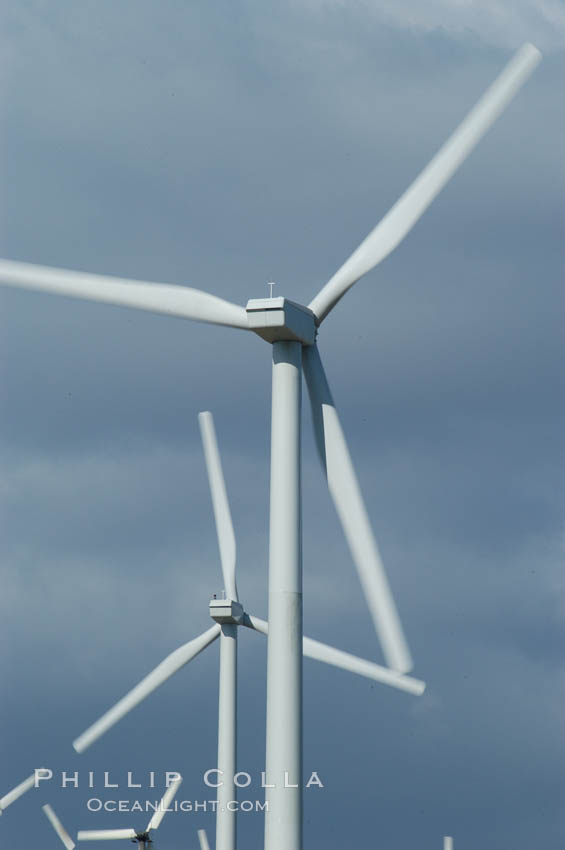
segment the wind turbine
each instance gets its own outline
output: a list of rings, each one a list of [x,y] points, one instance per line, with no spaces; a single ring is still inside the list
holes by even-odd
[[[76,846],[63,825],[50,805],[48,804],[42,806],[42,810],[50,822],[60,839],[66,850],[74,850],[75,846]]]
[[[302,846],[302,613],[300,411],[302,362],[312,403],[318,448],[325,464],[329,488],[347,539],[389,667],[403,674],[411,669],[412,661],[387,582],[316,345],[318,326],[352,285],[389,255],[400,243],[530,75],[542,56],[531,43],[521,47],[492,85],[399,200],[306,307],[281,297],[250,300],[244,308],[196,289],[120,279],[8,261],[0,262],[0,283],[128,306],[253,331],[273,345],[269,573],[269,627],[267,683],[266,775],[269,788],[266,795],[265,850],[299,850]],[[286,772],[295,789],[284,788],[281,781]]]
[[[158,828],[171,803],[175,796],[182,781],[182,777],[179,776],[166,790],[156,810],[152,816],[145,830],[139,831],[132,829],[96,830],[82,830],[78,832],[77,837],[79,841],[90,841],[128,839],[138,843],[140,850],[149,850],[149,845],[153,843],[150,833]]]
[[[231,803],[237,799],[237,788],[234,779],[237,769],[237,626],[244,626],[268,636],[269,627],[267,622],[246,613],[239,599],[236,582],[236,544],[232,520],[212,416],[211,412],[203,412],[198,415],[214,512],[226,598],[214,598],[210,601],[209,612],[216,625],[172,653],[116,704],[75,740],[73,745],[80,754],[158,687],[219,637],[220,642],[218,730],[218,752],[217,767],[222,784],[218,788],[218,802],[216,810],[216,839],[215,850],[236,850],[236,809]],[[303,651],[306,656],[417,695],[421,694],[425,687],[424,683],[309,638],[303,637]]]

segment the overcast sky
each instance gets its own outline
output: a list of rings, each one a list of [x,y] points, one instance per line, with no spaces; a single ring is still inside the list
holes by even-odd
[[[305,849],[441,850],[442,835],[454,835],[456,850],[558,850],[564,844],[565,555],[563,273],[565,6],[560,0],[480,2],[218,2],[210,3],[17,0],[0,10],[2,132],[0,257],[194,286],[241,303],[267,295],[266,281],[276,280],[275,292],[306,304],[412,180],[521,43],[531,39],[546,53],[534,76],[399,249],[345,297],[321,328],[320,348],[415,660],[414,674],[428,682],[420,699],[309,661],[305,663],[305,773],[317,770],[326,787],[305,791]],[[181,770],[183,800],[209,800],[201,774],[215,763],[218,651],[211,647],[79,758],[70,742],[172,650],[209,627],[208,597],[222,588],[217,547],[196,416],[201,409],[214,412],[238,543],[238,586],[246,610],[266,618],[271,350],[252,334],[51,296],[4,290],[1,297],[2,397],[1,722],[0,797],[38,766],[81,773],[80,789],[32,791],[6,811],[0,822],[0,846],[16,850],[61,847],[39,808],[50,801],[69,829],[140,827],[136,816],[87,813],[89,797],[116,798],[101,787],[104,769],[125,783],[125,772]],[[383,659],[315,454],[306,399],[303,432],[305,633],[377,662]],[[254,777],[241,799],[261,799],[260,772],[264,765],[265,641],[247,631],[240,639],[240,767]],[[201,825],[214,837],[211,812],[167,816],[159,832],[161,850],[192,850]],[[240,847],[262,847],[262,815],[240,815]],[[96,793],[85,787],[88,770],[98,771]]]

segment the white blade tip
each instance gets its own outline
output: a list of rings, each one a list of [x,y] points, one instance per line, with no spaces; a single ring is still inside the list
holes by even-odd
[[[49,804],[47,804],[42,806],[42,810],[50,822],[53,828],[61,840],[61,841],[67,850],[72,850],[76,846],[52,808]]]
[[[147,827],[147,831],[157,829],[168,810],[168,808],[175,796],[182,781],[182,776],[177,773],[177,777],[166,790],[160,802]]]
[[[137,836],[136,830],[131,829],[122,829],[118,830],[80,830],[77,835],[77,840],[83,841],[131,839],[135,840]]]
[[[45,768],[40,768],[18,785],[2,797],[0,799],[0,813],[25,793],[33,787],[37,787],[37,783],[43,778],[48,778],[49,770]]]
[[[198,831],[198,837],[200,846],[200,850],[210,850],[210,846],[208,841],[206,832],[203,828]]]

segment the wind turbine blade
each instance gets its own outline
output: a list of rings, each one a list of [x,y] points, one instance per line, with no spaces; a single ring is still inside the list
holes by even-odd
[[[361,277],[373,268],[391,253],[408,233],[462,163],[529,77],[541,58],[541,52],[531,44],[525,44],[518,50],[499,76],[408,189],[322,289],[308,306],[321,322],[347,290]]]
[[[212,500],[219,546],[223,577],[226,593],[231,600],[238,601],[235,573],[236,561],[236,544],[233,526],[217,442],[212,414],[208,412],[202,412],[198,415]]]
[[[133,829],[120,829],[116,830],[80,830],[77,835],[77,840],[81,841],[100,840],[109,840],[128,839],[135,840],[137,835],[136,831]]]
[[[424,691],[426,686],[424,682],[389,669],[305,636],[303,636],[303,652],[304,656],[359,675],[415,695],[421,695]],[[265,635],[268,635],[268,623],[254,616],[246,615],[243,624]]]
[[[73,850],[76,845],[67,832],[59,819],[50,805],[42,805],[42,810],[50,822],[53,828],[59,837],[61,841],[67,850]]]
[[[20,797],[34,786],[36,781],[36,774],[35,772],[6,794],[0,799],[0,813]],[[39,770],[45,771],[45,767]]]
[[[119,305],[210,323],[248,329],[247,315],[244,308],[202,291],[181,286],[147,282],[48,267],[0,259],[0,284]]]
[[[175,796],[182,782],[182,778],[179,774],[179,778],[175,780],[167,789],[160,802],[157,810],[153,815],[147,827],[147,831],[158,828],[168,808]]]
[[[304,655],[319,661],[365,677],[415,695],[421,695],[425,689],[425,683],[422,681],[371,662],[307,637],[304,640]]]
[[[200,850],[210,850],[210,846],[208,841],[206,832],[203,828],[198,831],[198,837],[200,846]]]
[[[218,637],[222,627],[216,624],[202,634],[183,645],[169,655],[150,673],[115,705],[93,724],[73,742],[73,746],[77,752],[82,753],[95,741],[150,694],[195,657]]]
[[[303,349],[303,367],[312,406],[314,425],[318,446],[325,448],[322,458],[325,468],[329,490],[342,525],[361,583],[366,600],[388,665],[397,672],[406,673],[412,668],[412,660],[377,547],[345,439],[327,381],[317,347],[313,345]]]

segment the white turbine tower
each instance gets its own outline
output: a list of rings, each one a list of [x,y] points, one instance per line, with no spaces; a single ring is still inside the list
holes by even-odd
[[[180,775],[166,790],[145,830],[139,831],[132,828],[128,829],[98,830],[80,830],[77,835],[78,841],[94,841],[128,839],[138,843],[140,850],[149,850],[149,845],[153,843],[151,836],[151,832],[157,829],[174,798],[182,781]]]
[[[8,261],[0,262],[0,283],[122,305],[253,331],[273,345],[269,581],[269,628],[267,690],[266,775],[268,808],[265,819],[265,850],[300,850],[302,844],[302,608],[300,428],[302,360],[304,364],[314,415],[318,446],[324,458],[330,491],[345,532],[389,666],[400,673],[410,671],[412,662],[383,570],[315,342],[319,325],[349,288],[395,249],[523,84],[540,60],[540,52],[530,43],[523,46],[419,176],[306,308],[281,297],[251,300],[244,308],[195,289],[99,276]],[[282,787],[285,771],[296,790]],[[201,648],[214,637],[210,636],[199,643]]]
[[[63,825],[50,805],[42,805],[42,810],[50,822],[53,828],[60,839],[66,850],[73,850],[76,846],[74,841],[73,841]]]
[[[198,414],[214,511],[226,598],[210,600],[209,612],[216,624],[201,635],[173,652],[124,697],[74,741],[74,747],[80,754],[158,687],[219,637],[220,641],[219,703],[218,714],[218,744],[217,779],[223,783],[217,788],[218,804],[216,810],[216,839],[215,850],[236,850],[236,809],[231,803],[237,799],[237,787],[234,782],[237,758],[237,626],[244,626],[268,636],[269,627],[266,621],[247,614],[238,598],[236,583],[236,543],[212,415],[209,411]],[[417,695],[423,694],[424,683],[309,638],[303,637],[303,653],[308,657]]]

